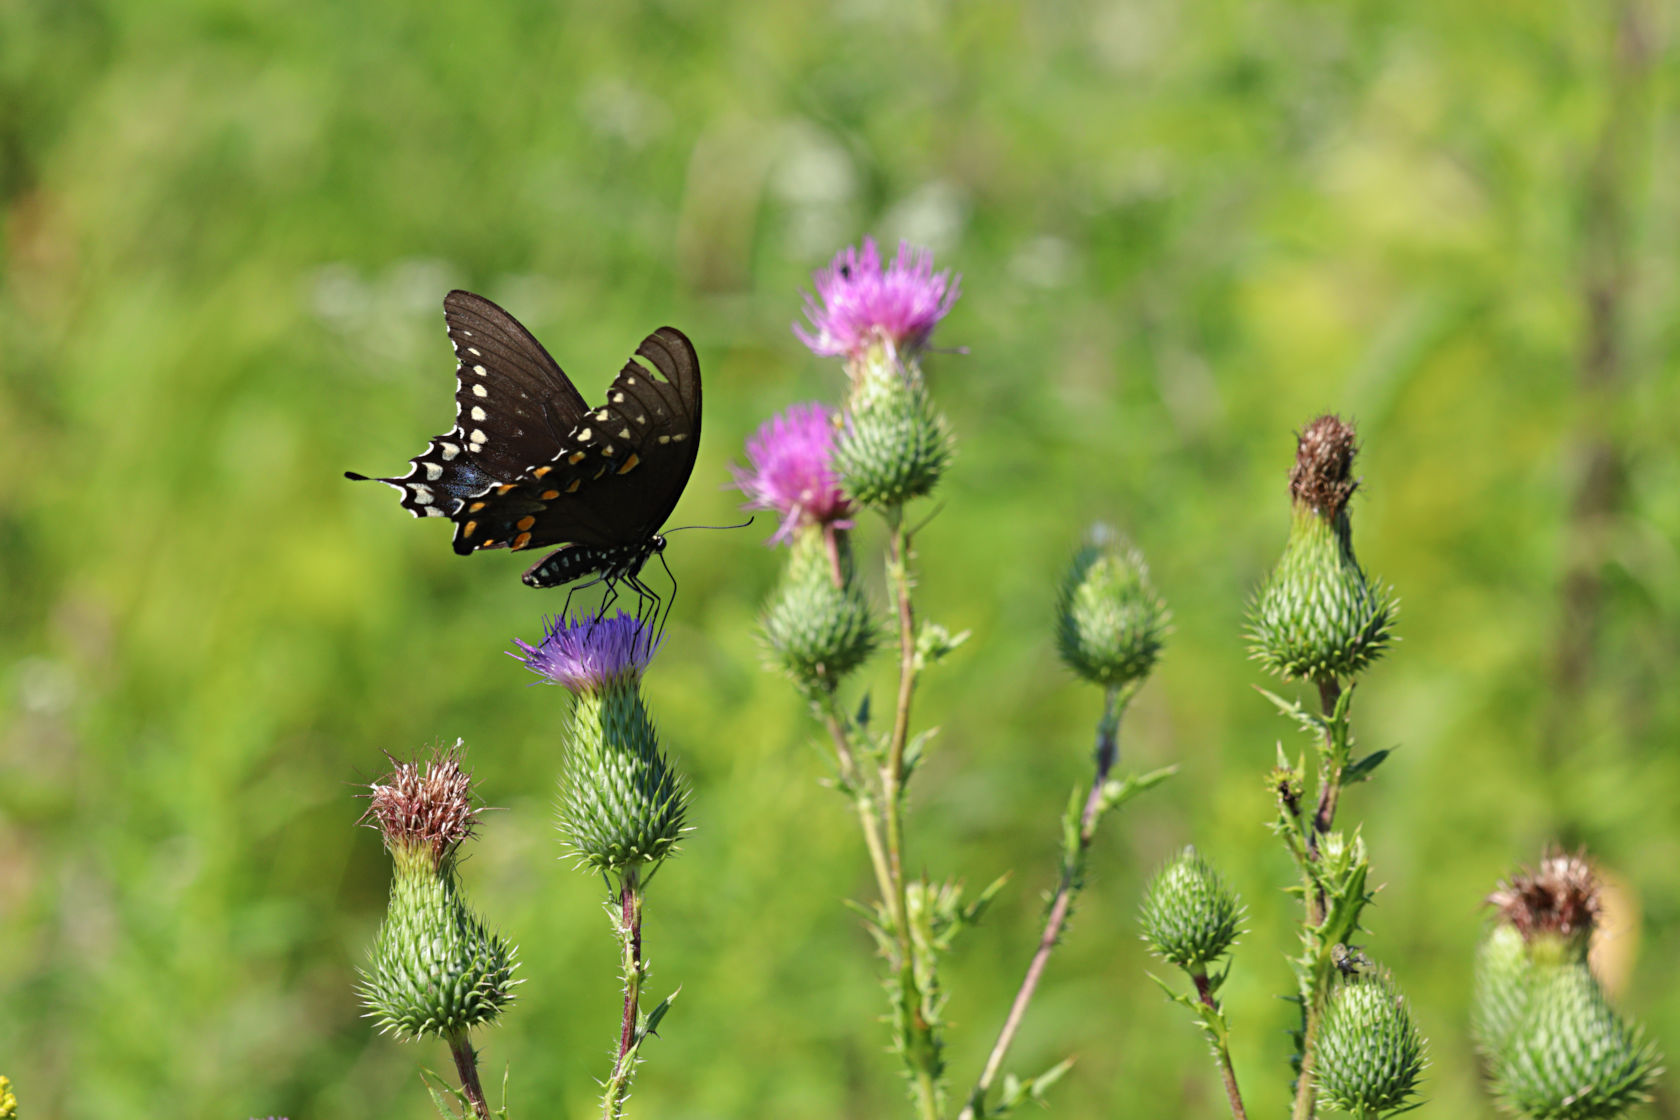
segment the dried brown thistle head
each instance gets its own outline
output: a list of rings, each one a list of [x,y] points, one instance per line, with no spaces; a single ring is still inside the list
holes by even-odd
[[[1290,473],[1290,492],[1296,503],[1309,506],[1322,517],[1333,519],[1342,512],[1358,484],[1351,476],[1352,463],[1358,449],[1353,428],[1335,415],[1326,414],[1313,421],[1299,434],[1296,459]]]

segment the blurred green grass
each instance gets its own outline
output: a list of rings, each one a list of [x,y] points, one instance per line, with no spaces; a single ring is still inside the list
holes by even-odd
[[[1604,5],[1081,2],[1055,5],[896,3],[427,6],[14,0],[0,7],[0,467],[0,1061],[31,1117],[429,1115],[414,1072],[445,1053],[371,1037],[349,987],[382,910],[388,868],[354,795],[392,753],[464,736],[493,813],[464,871],[475,903],[521,945],[523,1000],[482,1043],[490,1083],[508,1066],[514,1115],[589,1116],[615,1027],[615,959],[597,885],[563,866],[550,822],[561,700],[500,654],[559,603],[520,586],[517,558],[451,556],[443,531],[339,473],[394,469],[448,420],[451,364],[438,304],[453,285],[485,292],[525,320],[590,395],[648,329],[670,321],[694,337],[707,373],[706,439],[677,523],[730,521],[726,465],[761,418],[793,400],[839,396],[838,368],[809,356],[788,333],[810,270],[865,232],[928,244],[964,281],[930,373],[962,441],[940,512],[920,539],[925,614],[976,637],[926,684],[919,716],[944,726],[917,786],[913,863],[980,883],[1013,868],[1015,882],[951,968],[954,1085],[973,1078],[1036,934],[1066,791],[1081,780],[1098,700],[1054,665],[1048,616],[1055,580],[1091,519],[1115,522],[1148,554],[1178,627],[1123,733],[1129,762],[1184,771],[1107,827],[1080,912],[1017,1045],[1015,1070],[1080,1056],[1053,1104],[1059,1116],[1219,1116],[1223,1106],[1200,1039],[1145,978],[1133,911],[1142,876],[1192,838],[1241,886],[1253,918],[1228,991],[1236,1061],[1255,1117],[1283,1116],[1291,905],[1259,778],[1287,730],[1258,695],[1240,636],[1243,601],[1282,544],[1291,431],[1325,408],[1354,416],[1366,446],[1354,521],[1360,555],[1401,593],[1400,644],[1360,689],[1355,724],[1366,745],[1402,748],[1343,813],[1363,822],[1381,884],[1366,951],[1396,969],[1431,1040],[1430,1112],[1489,1116],[1466,1039],[1465,990],[1482,894],[1548,840],[1589,844],[1641,908],[1614,944],[1634,969],[1626,1004],[1680,1050],[1679,466],[1680,176],[1672,12],[1649,7],[1641,70]],[[652,892],[646,937],[657,992],[684,986],[631,1104],[639,1117],[881,1117],[900,1107],[866,938],[839,900],[867,892],[867,866],[790,689],[760,668],[753,618],[778,562],[754,530],[678,536],[669,555],[683,588],[648,691],[668,742],[696,780],[695,834]],[[1621,247],[1620,378],[1584,391],[1585,280]],[[1585,676],[1559,685],[1565,573],[1599,577]],[[1597,440],[1619,449],[1620,497],[1590,519],[1570,512]]]

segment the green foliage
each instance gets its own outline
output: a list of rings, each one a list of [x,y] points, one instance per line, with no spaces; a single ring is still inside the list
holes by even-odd
[[[1255,837],[1256,779],[1277,729],[1234,645],[1245,595],[1276,558],[1288,433],[1319,408],[1357,417],[1369,446],[1354,507],[1361,549],[1406,595],[1405,646],[1358,693],[1370,746],[1405,745],[1356,796],[1382,885],[1380,943],[1433,1037],[1431,1115],[1491,1118],[1462,1022],[1489,875],[1542,835],[1582,836],[1622,873],[1645,915],[1622,1008],[1667,1041],[1680,1033],[1680,823],[1680,717],[1677,463],[1680,183],[1670,129],[1680,88],[1671,21],[1615,175],[1592,172],[1616,84],[1631,76],[1613,4],[1125,3],[359,4],[20,0],[0,6],[0,578],[0,1057],[30,1116],[148,1120],[166,1106],[196,1116],[421,1117],[414,1066],[447,1057],[376,1036],[346,984],[385,908],[389,864],[351,821],[378,751],[469,737],[491,812],[468,866],[474,903],[520,937],[521,1004],[486,1047],[519,1101],[563,1117],[597,1115],[604,1021],[620,998],[593,882],[553,859],[558,698],[499,652],[564,599],[522,587],[519,555],[452,556],[444,525],[404,517],[389,490],[342,481],[343,468],[388,474],[451,422],[453,384],[439,301],[452,285],[483,291],[528,322],[593,403],[643,335],[669,322],[696,340],[707,380],[701,457],[672,524],[734,523],[726,466],[770,411],[845,392],[837,362],[812,357],[788,331],[811,271],[865,232],[926,242],[964,281],[924,366],[962,442],[921,543],[926,613],[976,637],[917,696],[945,725],[917,794],[927,867],[1019,875],[945,966],[965,1039],[1007,1005],[1043,916],[1039,872],[1060,846],[1052,818],[1087,767],[1090,691],[1063,671],[1043,627],[1072,534],[1102,516],[1149,543],[1153,579],[1175,609],[1173,648],[1126,717],[1127,763],[1183,768],[1099,844],[1075,931],[1057,951],[1016,1058],[1023,1074],[1080,1055],[1055,1092],[1055,1117],[1213,1116],[1198,1041],[1138,976],[1148,951],[1126,932],[1152,862],[1194,837],[1246,891],[1254,962],[1275,952],[1300,902],[1258,887],[1287,875],[1286,859]],[[750,531],[676,534],[666,555],[681,584],[648,695],[697,797],[679,874],[659,874],[646,940],[685,999],[631,1105],[638,1114],[825,1120],[898,1115],[900,1088],[883,1068],[873,971],[834,900],[870,877],[848,801],[818,787],[807,706],[760,666],[754,621],[785,559]],[[1584,202],[1599,189],[1626,197],[1620,376],[1583,395],[1585,265],[1604,249]],[[1275,978],[1257,967],[1223,988],[1244,1083],[1287,1067]],[[1614,509],[1580,529],[1571,517],[1590,428],[1623,448]],[[1574,561],[1603,577],[1590,628],[1561,599]],[[1564,628],[1586,642],[1572,687],[1553,672]],[[887,657],[856,675],[890,713]],[[860,517],[858,547],[875,551],[879,527]]]
[[[462,899],[452,861],[436,872],[419,863],[399,865],[393,881],[388,914],[375,940],[368,971],[364,972],[358,991],[380,1029],[404,1040],[429,1036],[446,1038],[494,1021],[513,997],[515,950],[504,938],[489,931]]]
[[[1320,1097],[1333,1107],[1364,1118],[1403,1108],[1413,1097],[1425,1063],[1423,1038],[1415,1023],[1410,1006],[1386,971],[1378,971],[1341,979],[1330,992],[1318,1043],[1317,1072]]]
[[[619,873],[641,864],[657,864],[672,853],[685,830],[688,790],[659,745],[637,681],[629,676],[608,680],[601,689],[578,694],[565,730],[565,759],[560,806],[561,830],[581,864],[597,871]]]
[[[1083,679],[1105,687],[1123,687],[1139,682],[1150,673],[1159,655],[1171,615],[1150,582],[1147,566],[1138,550],[1121,545],[1106,533],[1080,550],[1060,586],[1057,604],[1057,643],[1063,662]]]

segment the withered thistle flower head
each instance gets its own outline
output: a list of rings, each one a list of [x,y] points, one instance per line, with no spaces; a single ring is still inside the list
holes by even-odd
[[[1351,476],[1352,464],[1358,448],[1353,428],[1333,414],[1326,414],[1312,421],[1298,437],[1296,459],[1289,476],[1291,497],[1299,504],[1305,504],[1325,518],[1332,519],[1342,512],[1358,484]]]
[[[375,939],[359,990],[370,1017],[399,1038],[448,1037],[493,1021],[512,999],[515,950],[506,939],[490,931],[465,903],[454,856],[460,844],[471,835],[478,817],[470,801],[470,776],[461,766],[462,745],[460,741],[423,762],[394,762],[394,773],[371,787],[370,804],[363,820],[378,828],[392,858],[394,873],[386,917]]]
[[[1498,908],[1503,920],[1517,928],[1527,941],[1540,932],[1554,933],[1567,938],[1588,937],[1597,926],[1603,913],[1597,878],[1582,854],[1567,854],[1553,850],[1543,858],[1537,871],[1524,869],[1499,885],[1486,901]]]
[[[430,760],[403,762],[392,759],[394,770],[381,781],[370,785],[369,805],[361,821],[379,830],[386,848],[395,857],[427,852],[434,868],[440,867],[473,832],[478,819],[470,798],[471,775],[461,765],[465,745],[458,739],[454,745],[437,751]]]
[[[1283,679],[1302,678],[1319,681],[1356,676],[1382,655],[1391,639],[1396,605],[1391,592],[1367,576],[1354,554],[1348,500],[1358,486],[1350,474],[1356,445],[1352,428],[1333,415],[1316,418],[1298,437],[1297,456],[1289,476],[1293,511],[1290,533],[1284,552],[1251,605],[1248,625],[1252,656]]]
[[[1589,961],[1589,942],[1602,914],[1597,879],[1582,855],[1547,854],[1536,872],[1522,871],[1500,886],[1487,900],[1499,908],[1500,920],[1488,931],[1478,951],[1473,999],[1475,1036],[1491,1071],[1493,1091],[1511,1112],[1538,1120],[1613,1120],[1649,1097],[1662,1072],[1662,1057],[1639,1025],[1622,1017],[1612,1006]]]

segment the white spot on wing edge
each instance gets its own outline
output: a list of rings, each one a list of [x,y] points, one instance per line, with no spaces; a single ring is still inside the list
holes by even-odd
[[[429,481],[435,481],[440,478],[443,472],[443,468],[440,464],[432,463],[427,463],[423,464]]]
[[[488,391],[482,383],[474,383],[471,388],[473,393],[476,397],[483,398],[488,397]]]
[[[487,414],[480,406],[473,406],[470,412],[471,419],[481,422],[487,420]]]

